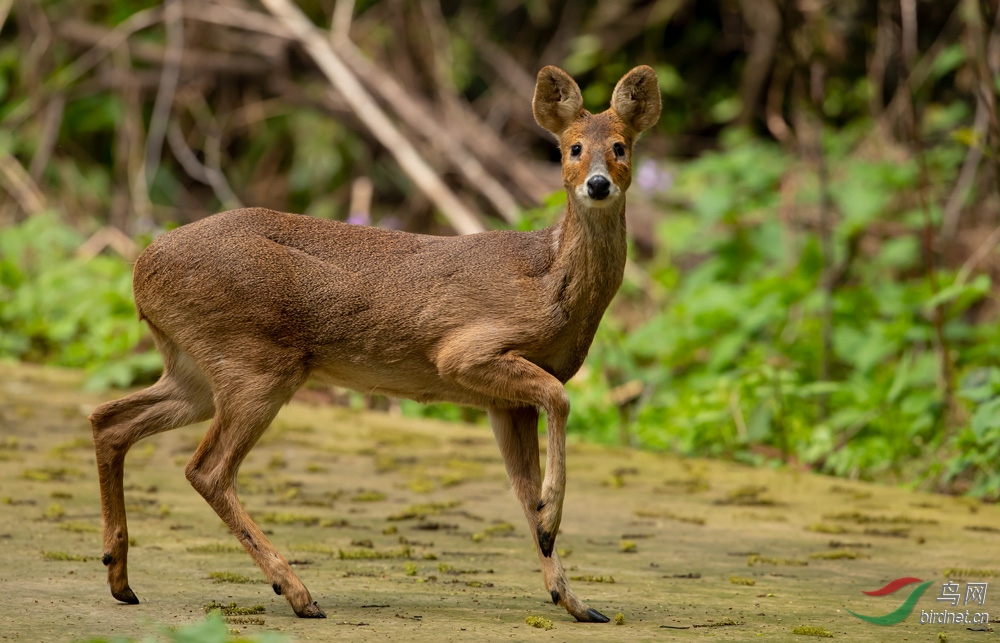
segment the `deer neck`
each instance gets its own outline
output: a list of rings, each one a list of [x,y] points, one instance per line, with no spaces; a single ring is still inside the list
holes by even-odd
[[[621,284],[627,255],[627,242],[625,218],[625,201],[624,196],[615,205],[600,209],[583,207],[570,197],[565,215],[554,230],[555,242],[555,259],[552,272],[556,291],[556,305],[562,309],[571,325],[580,326],[577,330],[592,336],[605,310]]]

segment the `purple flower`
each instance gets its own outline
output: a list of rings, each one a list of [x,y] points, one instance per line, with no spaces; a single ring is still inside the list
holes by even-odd
[[[348,217],[346,222],[355,225],[370,225],[371,222],[369,213],[361,211],[363,212],[351,212]]]
[[[655,160],[649,159],[644,159],[640,163],[635,176],[636,183],[640,190],[654,194],[667,192],[672,186],[674,181],[672,174],[667,170],[659,166]]]

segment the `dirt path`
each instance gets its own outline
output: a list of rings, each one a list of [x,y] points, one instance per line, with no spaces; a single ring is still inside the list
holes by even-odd
[[[260,614],[229,619],[244,635],[267,629],[284,631],[294,640],[542,640],[546,641],[807,640],[792,629],[810,625],[851,641],[938,641],[993,640],[994,634],[957,625],[920,625],[920,610],[987,611],[1000,618],[1000,507],[787,471],[773,471],[572,443],[569,450],[569,489],[559,543],[576,592],[607,615],[624,614],[624,625],[580,625],[547,601],[527,529],[508,487],[492,436],[486,428],[409,420],[295,403],[286,408],[245,463],[240,478],[241,498],[330,616],[324,621],[297,620],[284,599],[275,595],[233,537],[184,479],[183,467],[205,429],[204,424],[158,436],[134,447],[125,468],[131,532],[130,581],[142,604],[124,607],[110,597],[102,565],[98,489],[86,414],[99,398],[78,392],[78,375],[0,363],[0,596],[0,640],[71,641],[96,636],[143,636],[163,626],[199,621],[208,602],[263,608]],[[862,595],[904,575],[934,581],[905,622],[885,628],[863,622],[844,610],[882,616],[898,608],[914,585],[881,599]],[[964,594],[968,582],[989,583],[984,605],[937,602],[948,572]],[[549,631],[528,626],[527,616],[542,616],[554,624]]]

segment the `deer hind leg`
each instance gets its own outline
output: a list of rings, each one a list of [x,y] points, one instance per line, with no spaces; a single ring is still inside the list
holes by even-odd
[[[312,599],[308,590],[293,572],[289,564],[253,521],[239,500],[235,487],[236,476],[241,463],[275,416],[280,407],[287,402],[305,378],[304,372],[288,375],[250,374],[245,370],[227,379],[238,384],[216,391],[216,417],[186,468],[187,479],[215,511],[241,543],[270,582],[275,593],[286,597],[296,614],[301,617],[325,618],[325,614]]]
[[[541,485],[537,428],[538,422],[538,410],[528,407],[508,410],[491,409],[489,413],[492,427],[505,464],[513,490],[520,502],[534,537],[546,587],[554,603],[562,606],[580,622],[608,622],[609,618],[589,607],[573,593],[569,587],[558,553],[554,551],[547,556],[543,551],[538,538],[539,514],[537,506]]]
[[[120,399],[99,405],[90,415],[101,491],[102,519],[104,530],[103,562],[106,566],[112,596],[123,602],[136,605],[139,601],[129,586],[127,574],[128,536],[123,484],[123,467],[126,454],[130,447],[147,436],[208,419],[214,414],[211,386],[208,381],[191,359],[154,328],[154,336],[164,359],[164,371],[159,381],[153,386]]]

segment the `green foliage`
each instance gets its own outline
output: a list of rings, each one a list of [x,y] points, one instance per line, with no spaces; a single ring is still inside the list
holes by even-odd
[[[818,216],[819,191],[814,172],[796,167],[793,159],[773,145],[732,135],[725,147],[678,168],[659,236],[663,249],[648,266],[652,284],[625,283],[619,308],[654,300],[645,323],[627,325],[622,315],[606,315],[583,371],[569,384],[572,406],[569,429],[597,440],[617,443],[623,435],[639,446],[696,455],[724,456],[757,463],[773,458],[795,459],[836,475],[912,479],[914,475],[981,495],[1000,496],[1000,478],[993,467],[1000,448],[1000,370],[995,369],[997,332],[992,324],[974,325],[968,312],[991,293],[991,281],[985,274],[961,283],[951,271],[938,271],[939,290],[934,294],[924,273],[919,239],[924,221],[916,210],[917,173],[913,164],[864,159],[842,138],[828,142],[835,229],[831,231],[834,271],[841,275],[830,297],[829,372],[821,379],[825,304],[822,242],[812,221]],[[968,425],[947,415],[939,350],[932,321],[934,307],[940,307],[955,367],[962,376],[960,412],[972,414]],[[639,381],[642,392],[637,400],[614,405],[616,386]],[[940,153],[933,180],[949,185],[956,166]],[[901,231],[890,236],[876,231],[891,224]],[[781,186],[797,184],[794,195]]]
[[[960,164],[971,146],[985,146],[983,167],[994,163],[996,140],[971,126],[978,62],[971,30],[994,21],[977,10],[958,13],[963,28],[941,31],[955,3],[922,3],[916,42],[942,44],[920,55],[927,73],[913,98],[923,144],[910,146],[904,120],[886,103],[906,74],[894,29],[853,29],[871,16],[866,3],[830,3],[818,10],[786,7],[770,61],[756,68],[747,48],[767,31],[715,3],[691,3],[682,11],[660,2],[640,21],[614,3],[444,3],[439,20],[424,10],[399,11],[394,3],[366,0],[355,5],[353,37],[435,114],[449,114],[448,102],[468,99],[488,127],[540,156],[553,144],[527,117],[510,118],[512,100],[547,55],[579,79],[588,109],[605,109],[618,78],[638,61],[654,66],[665,106],[659,123],[639,151],[670,149],[673,155],[697,157],[672,171],[672,188],[656,202],[658,252],[629,276],[599,331],[588,362],[569,387],[573,405],[569,429],[592,439],[759,462],[786,457],[838,475],[928,480],[951,489],[1000,498],[1000,477],[994,467],[1000,446],[1000,337],[988,305],[993,286],[988,275],[967,277],[946,268],[927,276],[921,240],[925,217],[938,227]],[[127,230],[167,227],[229,206],[230,197],[187,171],[168,144],[149,187],[152,221],[127,221],[139,171],[135,161],[157,93],[106,78],[159,72],[158,64],[129,54],[164,44],[162,24],[129,35],[129,46],[79,74],[74,64],[90,45],[58,38],[26,64],[25,47],[69,26],[110,27],[157,3],[150,0],[77,3],[53,0],[41,4],[15,3],[0,48],[0,149],[31,170],[32,179],[62,214],[36,215],[0,231],[0,356],[88,369],[92,387],[125,386],[152,379],[162,366],[132,308],[128,263],[106,255],[83,261],[73,255],[84,238],[56,217],[86,226],[111,222]],[[170,116],[195,158],[218,166],[241,201],[329,218],[345,218],[353,179],[366,175],[375,183],[374,221],[422,232],[438,232],[428,205],[415,204],[415,187],[327,95],[328,85],[313,66],[294,56],[276,72],[272,55],[232,49],[233,32],[200,27],[184,39],[191,51],[216,53],[247,68],[239,74],[187,68],[185,82],[205,91],[175,93]],[[815,70],[824,69],[819,113],[832,128],[822,136],[830,177],[830,239],[819,235],[819,184],[808,161],[760,138],[785,121],[801,143],[809,138],[802,107]],[[976,237],[974,226],[995,227],[993,189],[982,170],[966,200],[965,237]],[[560,190],[543,207],[523,213],[518,229],[537,229],[554,221],[566,201]],[[456,420],[482,417],[452,406],[402,403],[403,413]],[[934,311],[940,310],[957,403],[949,405]],[[316,24],[330,25],[330,3],[307,0],[298,3]],[[482,203],[445,162],[437,168],[469,203]],[[970,253],[961,233],[937,250],[945,259]],[[425,142],[411,137],[429,159],[448,155]],[[485,163],[501,182],[512,179],[495,160]],[[920,186],[917,148],[927,168],[927,187]],[[520,60],[525,76],[497,71]],[[488,141],[473,141],[469,150],[496,152]],[[49,115],[58,113],[58,128],[47,132]],[[484,43],[508,52],[499,61]],[[828,297],[826,276],[836,278]]]
[[[727,132],[724,146],[676,169],[658,234],[662,250],[645,265],[650,283],[626,279],[617,306],[600,327],[586,366],[569,385],[572,402],[569,430],[606,443],[626,440],[643,447],[761,463],[774,458],[795,459],[836,475],[928,480],[988,497],[1000,496],[1000,478],[992,466],[1000,452],[1000,380],[998,331],[990,324],[974,324],[970,312],[990,294],[992,283],[986,274],[958,281],[952,271],[938,270],[936,293],[923,272],[920,239],[923,222],[916,199],[917,173],[915,166],[858,156],[850,134],[829,137],[830,192],[835,225],[830,240],[838,283],[825,302],[823,242],[814,224],[820,196],[815,176],[775,145]],[[153,377],[161,366],[155,351],[137,349],[144,332],[131,303],[129,266],[122,260],[101,255],[84,262],[73,255],[83,238],[49,216],[36,216],[4,231],[0,244],[0,354],[27,360],[90,369],[93,387],[124,386]],[[949,417],[932,317],[940,307],[958,378],[958,417]],[[423,406],[404,401],[403,413],[455,420],[481,418],[450,405]],[[524,217],[523,227],[537,228],[558,216],[564,194]],[[960,157],[939,153],[931,169],[937,182],[950,182]],[[823,380],[818,365],[824,360],[824,317],[830,311],[828,374]],[[639,397],[616,401],[616,388],[638,381]],[[635,324],[636,315],[619,314],[629,308],[644,311],[644,322]],[[874,231],[890,224],[900,231],[889,236]]]
[[[288,639],[283,635],[275,632],[262,632],[250,637],[232,637],[234,633],[238,634],[238,630],[232,632],[220,612],[212,613],[203,621],[185,626],[173,628],[160,627],[157,636],[143,638],[144,642],[166,641],[168,643],[282,643]],[[122,637],[98,638],[87,639],[85,643],[130,643],[135,640]]]
[[[4,230],[0,238],[0,355],[29,361],[89,369],[93,387],[124,386],[153,377],[163,367],[158,354],[151,350],[136,353],[136,348],[145,332],[136,316],[131,296],[131,267],[123,259],[100,255],[84,262],[73,255],[84,240],[70,228],[58,222],[54,215],[39,215]]]
[[[944,474],[945,478],[969,481],[971,485],[970,493],[977,496],[995,498],[1000,497],[1000,476],[996,471],[996,464],[1000,455],[1000,369],[990,366],[970,370],[962,382],[959,393],[973,411],[969,423],[958,432],[955,439],[955,450],[957,455],[947,462]]]

